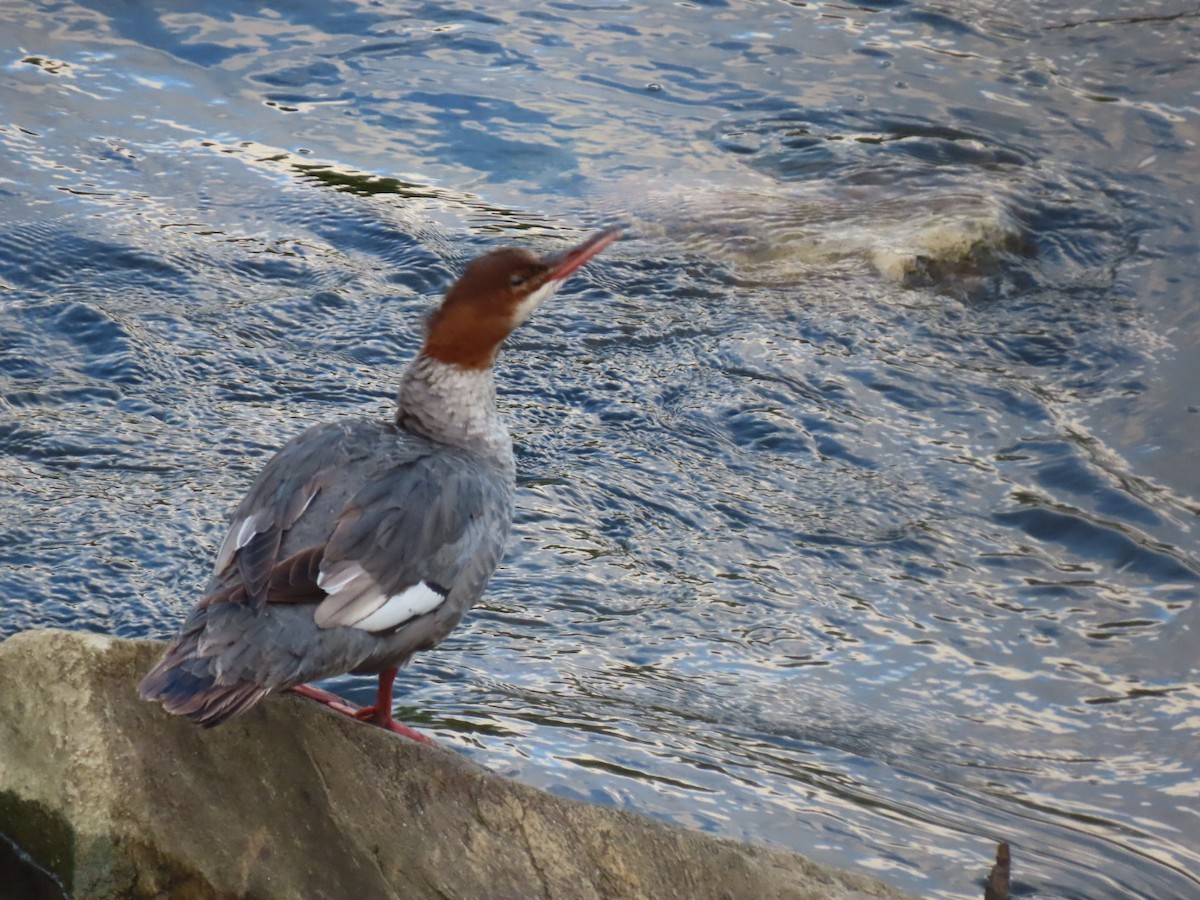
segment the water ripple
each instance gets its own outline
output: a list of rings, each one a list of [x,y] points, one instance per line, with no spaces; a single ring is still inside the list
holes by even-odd
[[[48,625],[133,636],[169,634],[203,583],[227,512],[269,452],[310,422],[357,413],[385,415],[431,300],[473,254],[506,240],[550,252],[604,220],[626,221],[628,234],[514,337],[501,362],[502,405],[517,439],[520,485],[514,546],[473,618],[401,677],[406,715],[491,767],[561,792],[875,871],[923,896],[975,895],[998,838],[1013,842],[1021,893],[1044,897],[1191,896],[1200,876],[1194,826],[1197,582],[1192,420],[1194,316],[1194,23],[1153,2],[1136,21],[1053,9],[1014,11],[969,0],[940,6],[777,4],[748,18],[720,4],[520,4],[475,11],[423,2],[398,15],[370,4],[239,11],[193,5],[162,12],[13,5],[0,18],[21,53],[0,65],[0,293],[0,479],[11,498],[0,518],[0,633]],[[334,687],[369,702],[370,683],[345,676]]]

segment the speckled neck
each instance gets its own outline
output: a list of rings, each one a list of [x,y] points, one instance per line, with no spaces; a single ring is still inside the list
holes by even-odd
[[[495,458],[501,465],[514,466],[511,437],[496,408],[496,394],[492,369],[465,368],[423,355],[417,357],[404,374],[399,391],[396,421],[400,426],[439,442],[463,447]]]

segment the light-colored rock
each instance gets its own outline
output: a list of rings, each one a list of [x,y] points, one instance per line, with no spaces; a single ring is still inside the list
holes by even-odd
[[[135,684],[161,652],[160,645],[58,631],[21,633],[0,644],[0,828],[59,878],[75,898],[291,898],[351,900],[382,898],[828,898],[901,896],[869,878],[830,870],[793,854],[757,848],[665,826],[641,817],[556,797],[479,769],[452,752],[428,748],[329,712],[317,704],[288,695],[269,698],[244,716],[207,731],[137,699]]]
[[[643,194],[620,193],[622,204],[634,196],[638,236],[652,241],[658,253],[683,253],[726,264],[740,278],[763,284],[810,286],[814,278],[844,273],[873,274],[900,287],[929,287],[942,294],[962,298],[972,296],[979,284],[1024,269],[1031,257],[1025,230],[1014,210],[1010,185],[1003,180],[976,179],[971,185],[890,183],[885,181],[850,186],[840,182],[809,182],[780,185],[777,181],[748,178],[744,186],[670,186]]]

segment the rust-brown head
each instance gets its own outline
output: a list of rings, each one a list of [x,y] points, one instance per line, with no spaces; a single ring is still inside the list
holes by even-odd
[[[447,293],[441,305],[431,316],[422,355],[468,369],[484,369],[490,367],[506,337],[553,294],[570,275],[620,237],[621,228],[613,227],[597,233],[576,247],[563,253],[541,258],[525,250],[511,247],[494,250],[472,261]]]

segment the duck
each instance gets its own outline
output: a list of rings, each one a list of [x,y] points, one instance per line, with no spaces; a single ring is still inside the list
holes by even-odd
[[[164,654],[138,685],[139,696],[203,727],[214,727],[248,710],[270,693],[290,690],[345,714],[427,744],[433,741],[393,718],[393,685],[399,670],[416,654],[440,644],[480,598],[504,553],[513,518],[516,470],[512,438],[497,408],[494,365],[505,339],[547,301],[570,276],[621,237],[620,226],[602,229],[567,251],[544,256],[516,246],[493,249],[469,263],[428,319],[421,349],[402,374],[393,418],[345,417],[310,427],[283,445],[266,464],[232,514],[207,587]],[[309,683],[347,673],[378,676],[375,703],[361,709]]]

